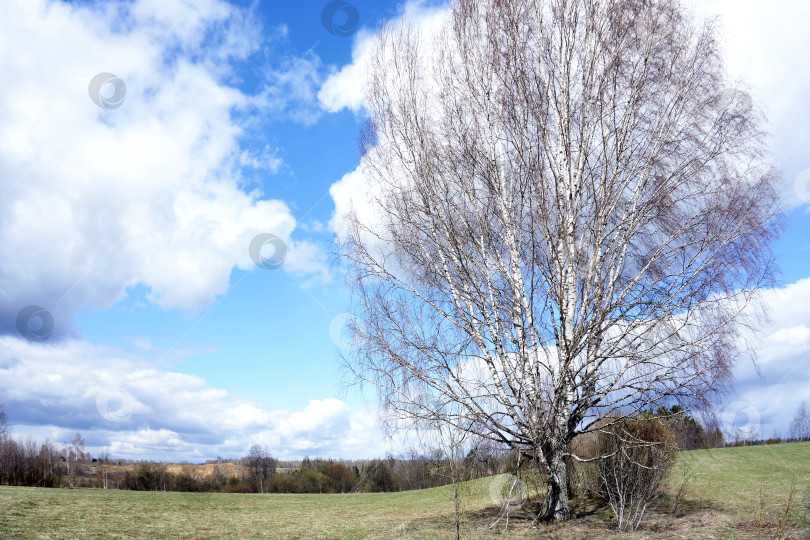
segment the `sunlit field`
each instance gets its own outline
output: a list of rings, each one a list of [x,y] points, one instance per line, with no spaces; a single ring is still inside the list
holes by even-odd
[[[677,467],[670,476],[669,487],[671,492],[684,481],[684,475],[693,477],[685,483],[693,501],[706,505],[726,509],[743,518],[759,519],[760,513],[764,512],[769,520],[777,519],[780,512],[784,513],[793,484],[793,497],[792,506],[801,522],[807,525],[810,514],[810,442],[693,451],[680,453]]]
[[[0,491],[0,535],[4,538],[217,538],[454,538],[452,487],[386,494],[282,495],[231,494],[204,494],[24,488],[1,486]],[[711,537],[734,538],[810,538],[810,442],[778,445],[683,452],[667,484],[668,495],[660,499],[648,513],[639,530],[633,533],[615,533],[609,509],[592,501],[576,501],[573,518],[565,524],[531,526],[538,494],[522,508],[512,513],[508,531],[504,533],[504,519],[492,527],[498,512],[490,494],[491,477],[474,482],[465,501],[467,510],[461,536],[469,538],[602,538],[692,538]],[[674,496],[685,482],[683,498],[674,509]],[[793,483],[793,497],[787,509]]]

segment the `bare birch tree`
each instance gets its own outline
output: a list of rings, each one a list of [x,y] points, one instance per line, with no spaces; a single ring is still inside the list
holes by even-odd
[[[102,489],[107,490],[109,485],[108,480],[110,469],[111,469],[109,452],[107,448],[103,448],[97,462],[97,470],[100,480],[100,485]]]
[[[82,475],[82,465],[86,458],[84,453],[85,447],[85,442],[80,433],[77,432],[72,442],[68,445],[66,444],[63,449],[67,471],[69,486],[72,488],[78,487],[78,480]]]
[[[767,155],[761,114],[743,91],[726,91],[714,22],[693,22],[675,0],[454,0],[448,21],[433,42],[404,25],[381,29],[370,63],[366,99],[369,116],[360,171],[368,183],[368,202],[349,213],[339,226],[338,240],[354,297],[356,350],[345,359],[356,380],[376,386],[382,404],[392,418],[435,417],[435,407],[424,407],[419,398],[426,390],[463,409],[457,427],[470,425],[479,435],[515,448],[539,462],[549,479],[544,514],[554,520],[568,514],[565,459],[572,438],[596,429],[599,417],[620,420],[658,404],[701,405],[728,386],[733,363],[746,351],[739,338],[754,311],[757,287],[772,283],[774,264],[770,247],[780,228],[779,178]]]
[[[8,421],[7,416],[4,411],[4,404],[0,404],[0,438],[4,437],[8,432]]]
[[[796,411],[793,420],[790,425],[790,437],[793,439],[804,440],[810,437],[810,415],[807,410],[806,404],[803,400]]]

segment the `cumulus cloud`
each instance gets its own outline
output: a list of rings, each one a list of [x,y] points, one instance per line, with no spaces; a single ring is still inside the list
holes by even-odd
[[[41,440],[48,437],[58,443],[71,439],[75,432],[81,432],[92,450],[109,447],[111,454],[123,457],[150,457],[173,460],[211,458],[217,455],[239,456],[244,454],[251,441],[267,444],[278,457],[301,457],[306,454],[342,457],[371,457],[385,455],[385,441],[369,411],[350,409],[344,402],[332,397],[312,401],[300,411],[272,410],[261,404],[209,385],[206,380],[196,376],[159,370],[147,358],[111,347],[88,344],[80,340],[66,340],[45,346],[8,336],[0,338],[0,395],[4,395],[5,407],[17,435],[31,435]]]
[[[369,31],[357,32],[353,43],[352,62],[329,76],[317,95],[324,109],[330,112],[348,109],[357,114],[365,114],[365,89],[371,57],[374,51],[377,34]],[[344,219],[351,211],[355,212],[361,223],[375,231],[383,231],[382,216],[370,202],[379,195],[377,186],[372,183],[364,170],[365,164],[370,156],[366,156],[356,169],[347,173],[330,187],[330,192],[335,208],[328,227],[340,237],[346,232]],[[433,5],[424,1],[418,0],[403,4],[396,18],[388,23],[393,27],[404,26],[419,31],[420,46],[427,55],[437,51],[434,42],[448,20],[449,12],[446,5]],[[372,243],[383,244],[382,240],[366,237]],[[376,148],[371,148],[370,153],[378,152]],[[385,141],[379,141],[382,146]]]
[[[362,222],[370,224],[379,221],[379,214],[374,212],[370,203],[371,198],[369,194],[370,184],[369,180],[360,168],[345,174],[341,179],[331,185],[329,189],[335,208],[329,224],[330,229],[342,236],[346,233],[344,219],[354,210]],[[379,223],[376,227],[380,228],[383,224]]]
[[[785,176],[785,198],[791,205],[810,204],[810,192],[807,181],[810,177],[810,127],[805,119],[810,117],[810,103],[806,98],[810,82],[810,68],[802,52],[810,49],[810,36],[801,22],[810,19],[810,3],[791,0],[777,0],[766,4],[755,0],[692,0],[695,10],[702,15],[719,15],[727,71],[731,81],[741,79],[751,85],[755,101],[761,104],[770,122],[769,128],[772,134],[772,150]]]
[[[810,312],[807,308],[807,300],[810,296],[810,277],[780,288],[763,291],[763,300],[769,309],[771,322],[762,330],[763,335],[756,338],[755,349],[758,355],[758,364],[743,361],[735,368],[735,390],[725,401],[724,408],[735,402],[752,406],[758,417],[756,421],[759,437],[770,437],[775,431],[785,436],[789,434],[788,427],[797,406],[804,400],[810,402]]]
[[[270,231],[288,243],[292,271],[325,274],[323,259],[311,243],[291,240],[297,222],[285,201],[266,199],[260,191],[245,191],[244,170],[275,173],[285,166],[277,148],[249,148],[246,142],[254,112],[309,119],[300,109],[316,108],[317,58],[309,56],[305,62],[283,61],[276,79],[268,78],[252,95],[238,88],[233,66],[253,56],[274,32],[262,33],[250,13],[220,0],[166,2],[143,0],[85,5],[54,1],[24,2],[13,0],[0,18],[0,50],[15,51],[0,58],[3,83],[0,93],[0,267],[0,334],[15,333],[16,314],[27,305],[42,306],[54,316],[54,338],[69,335],[72,314],[81,307],[105,308],[120,300],[131,285],[147,286],[150,300],[163,307],[198,311],[227,290],[231,270],[253,268],[247,249],[253,236]],[[109,84],[90,84],[100,72]]]
[[[352,54],[352,63],[346,65],[326,79],[318,94],[320,100],[325,110],[332,113],[347,108],[358,114],[362,111],[366,78],[367,65],[375,34],[362,29],[357,35],[353,43]]]
[[[337,112],[345,108],[361,114],[364,106],[364,92],[367,76],[368,62],[372,53],[376,33],[364,30],[355,34],[352,50],[352,61],[328,77],[318,93],[318,97],[324,109],[330,112]],[[401,6],[399,15],[391,21],[391,25],[406,24],[420,31],[425,46],[430,50],[430,42],[448,19],[449,11],[445,5],[431,5],[423,0],[410,1]]]

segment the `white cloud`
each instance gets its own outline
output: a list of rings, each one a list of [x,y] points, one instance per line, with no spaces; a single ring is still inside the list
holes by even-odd
[[[19,309],[30,304],[41,305],[54,314],[57,335],[68,331],[73,313],[82,306],[107,307],[124,297],[127,288],[139,283],[150,289],[149,298],[164,308],[201,309],[226,290],[232,268],[252,268],[247,249],[252,237],[261,232],[272,232],[289,244],[293,271],[323,273],[326,266],[312,244],[290,240],[297,223],[287,203],[242,190],[242,167],[274,172],[284,166],[275,148],[252,150],[241,147],[251,113],[284,110],[286,117],[295,116],[296,108],[314,100],[316,59],[294,65],[297,84],[285,84],[270,110],[266,96],[273,91],[275,80],[253,97],[231,86],[233,60],[245,59],[265,42],[248,13],[220,0],[167,2],[140,0],[131,3],[111,2],[92,6],[43,1],[44,10],[0,17],[0,50],[15,51],[0,58],[3,81],[0,95],[0,250],[4,255],[0,262],[0,333],[14,332],[14,320]],[[89,82],[101,71],[115,74],[126,84],[126,95],[120,108],[103,109],[90,99]],[[24,2],[7,6],[12,14]]]
[[[263,108],[278,117],[292,120],[305,125],[312,125],[319,119],[323,112],[317,101],[317,89],[322,83],[320,72],[321,63],[319,57],[315,56],[311,50],[295,58],[287,60],[282,67],[269,70],[264,74],[269,83],[267,87],[260,97]]]
[[[751,85],[755,100],[761,102],[769,119],[772,136],[772,150],[785,174],[785,197],[791,204],[810,203],[810,193],[802,191],[803,201],[796,192],[796,184],[799,180],[799,174],[810,166],[810,125],[806,120],[810,115],[810,102],[807,97],[810,86],[810,68],[805,53],[810,47],[810,38],[805,23],[810,17],[810,3],[799,0],[776,0],[772,2],[761,2],[754,0],[691,0],[697,12],[706,15],[719,15],[728,75],[732,81],[742,79]]]
[[[760,345],[759,356],[760,362],[764,364],[781,361],[792,358],[800,354],[805,354],[810,353],[810,328],[804,324],[797,325],[778,329],[769,335],[767,339]]]
[[[273,174],[277,173],[284,165],[283,159],[278,156],[279,149],[272,149],[267,146],[260,152],[252,153],[247,150],[243,151],[238,158],[241,165],[253,168],[259,170],[265,170]]]
[[[336,112],[346,108],[358,114],[365,114],[364,93],[371,57],[374,52],[377,33],[364,31],[356,33],[353,44],[352,62],[327,78],[318,95],[323,107],[330,112]],[[371,230],[380,233],[384,230],[383,215],[371,201],[379,195],[379,187],[371,181],[363,168],[370,156],[365,156],[356,169],[347,173],[329,188],[335,209],[329,224],[330,230],[337,233],[339,238],[345,239],[345,227],[344,218],[353,210],[362,224]],[[417,0],[403,4],[397,17],[390,22],[391,27],[404,26],[416,30],[419,34],[420,46],[429,56],[435,52],[434,42],[450,16],[447,6],[431,6],[426,2]],[[364,235],[369,243],[384,249],[384,240]],[[377,152],[377,148],[370,148],[369,153]],[[379,145],[384,146],[386,141],[380,140]]]
[[[367,63],[375,35],[369,31],[363,30],[356,34],[353,43],[352,62],[327,78],[323,85],[318,93],[318,97],[325,109],[329,112],[334,113],[346,108],[358,113],[362,111],[366,78]]]
[[[345,233],[345,225],[343,221],[354,209],[363,223],[374,223],[375,217],[379,215],[371,210],[373,206],[369,204],[370,198],[369,194],[370,184],[369,179],[365,176],[360,167],[345,174],[342,178],[330,186],[329,191],[334,203],[335,209],[329,224],[330,230],[341,233]]]
[[[334,420],[338,421],[338,429],[340,432],[340,425],[348,426],[347,419],[348,407],[342,402],[333,398],[329,398],[323,401],[315,400],[310,400],[309,404],[304,410],[292,414],[290,418],[290,423],[293,430],[297,432],[308,433],[321,432],[332,429],[336,427]]]
[[[726,404],[738,401],[752,405],[760,417],[758,436],[770,437],[777,430],[784,436],[788,436],[788,427],[797,406],[803,400],[810,401],[810,329],[810,312],[807,308],[810,298],[810,277],[780,288],[763,291],[762,298],[770,313],[770,323],[762,329],[763,335],[755,337],[754,346],[759,358],[758,366],[749,361],[742,362],[734,369],[735,381],[734,391],[726,400]]]
[[[77,340],[67,340],[44,347],[13,337],[0,337],[0,392],[17,436],[31,435],[40,440],[49,437],[57,443],[69,440],[75,432],[81,432],[92,450],[109,447],[112,454],[122,457],[153,457],[172,460],[212,458],[218,455],[238,456],[244,454],[251,441],[267,444],[275,455],[286,458],[319,455],[350,458],[383,456],[386,451],[385,440],[368,411],[350,409],[343,401],[330,397],[320,400],[314,399],[300,411],[272,410],[261,404],[220,389],[210,387],[204,379],[195,376],[158,370],[145,358],[110,347],[93,345]]]
[[[328,77],[318,93],[318,97],[323,107],[329,112],[338,112],[345,107],[359,114],[364,106],[364,92],[367,75],[368,63],[373,50],[376,33],[364,30],[355,34],[352,51],[352,62]],[[429,49],[431,41],[448,18],[449,12],[445,6],[431,6],[423,0],[414,0],[403,5],[397,18],[390,22],[394,25],[404,23],[420,31],[424,45]]]

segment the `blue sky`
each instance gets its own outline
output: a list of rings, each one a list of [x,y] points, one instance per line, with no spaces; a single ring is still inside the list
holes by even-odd
[[[70,3],[47,0],[4,0],[0,13],[0,252],[0,395],[17,435],[66,442],[79,430],[93,452],[106,447],[116,456],[198,461],[217,456],[240,456],[256,441],[283,458],[317,455],[368,457],[399,451],[398,443],[386,440],[377,426],[374,396],[342,391],[338,355],[347,344],[339,331],[350,303],[343,279],[330,263],[333,224],[350,201],[362,204],[357,134],[363,122],[362,69],[366,49],[379,22],[403,17],[428,30],[443,19],[443,2],[352,1],[256,2],[134,0],[130,2]],[[721,15],[730,81],[743,80],[770,118],[774,157],[783,172],[788,228],[776,247],[783,267],[781,287],[764,294],[774,320],[756,345],[760,355],[759,371],[749,362],[738,366],[736,391],[717,407],[731,427],[755,427],[762,435],[783,432],[801,399],[810,399],[810,137],[810,70],[802,55],[810,46],[803,24],[810,12],[803,2],[758,3],[702,0],[690,4],[698,14]],[[278,236],[288,248],[283,264],[276,270],[257,268],[247,252],[252,238],[264,232]],[[37,317],[20,331],[17,314],[30,304],[46,309],[55,323],[46,340],[36,341]],[[103,72],[124,82],[127,93],[116,96],[105,86],[94,94],[89,82]]]

